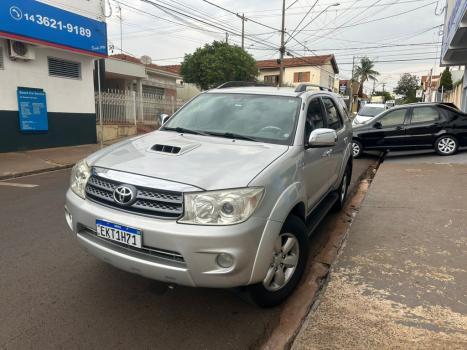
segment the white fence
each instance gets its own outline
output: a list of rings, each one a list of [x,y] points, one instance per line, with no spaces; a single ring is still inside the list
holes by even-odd
[[[184,102],[171,96],[170,97],[150,94],[143,94],[139,96],[133,91],[109,90],[101,93],[102,109],[102,120],[104,124],[110,124],[133,125],[142,124],[152,126],[158,126],[160,114],[173,114]],[[96,124],[100,123],[99,95],[96,91],[95,97],[96,113]]]

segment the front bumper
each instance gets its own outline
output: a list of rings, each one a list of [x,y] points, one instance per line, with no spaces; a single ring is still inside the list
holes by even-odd
[[[124,212],[82,199],[69,190],[66,196],[66,209],[70,215],[69,223],[79,242],[89,253],[123,270],[141,275],[153,279],[170,283],[196,287],[219,287],[224,288],[240,286],[258,282],[264,277],[269,262],[257,261],[258,250],[263,234],[276,236],[281,228],[281,223],[254,216],[241,224],[226,226],[204,226],[179,224],[174,220],[157,219]],[[137,228],[143,231],[143,250],[129,248],[95,236],[96,219],[104,219],[115,223]],[[228,253],[234,257],[233,267],[223,268],[216,263],[216,256],[221,253]]]

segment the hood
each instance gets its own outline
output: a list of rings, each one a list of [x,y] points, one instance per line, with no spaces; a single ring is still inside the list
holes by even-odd
[[[102,150],[89,157],[87,162],[91,165],[158,178],[191,185],[206,190],[241,187],[245,187],[258,174],[275,160],[287,151],[288,146],[206,136],[182,134],[165,131],[157,131],[147,135],[129,140]]]

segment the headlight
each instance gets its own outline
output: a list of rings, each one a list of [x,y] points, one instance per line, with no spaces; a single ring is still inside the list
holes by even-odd
[[[185,214],[179,221],[180,223],[206,225],[228,225],[240,223],[246,220],[251,216],[261,200],[264,190],[263,188],[253,187],[255,188],[248,188],[190,193],[185,193],[184,198]]]
[[[73,192],[79,196],[84,199],[85,197],[85,187],[88,180],[91,174],[90,169],[85,160],[80,160],[82,161],[77,162],[73,168],[72,167],[70,182],[70,187]]]

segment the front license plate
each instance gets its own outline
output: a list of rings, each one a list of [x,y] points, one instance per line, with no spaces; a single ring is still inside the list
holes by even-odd
[[[139,248],[143,247],[142,246],[142,231],[135,228],[128,227],[123,225],[112,223],[104,220],[96,219],[96,231],[98,236],[107,239],[125,244],[131,246]]]

